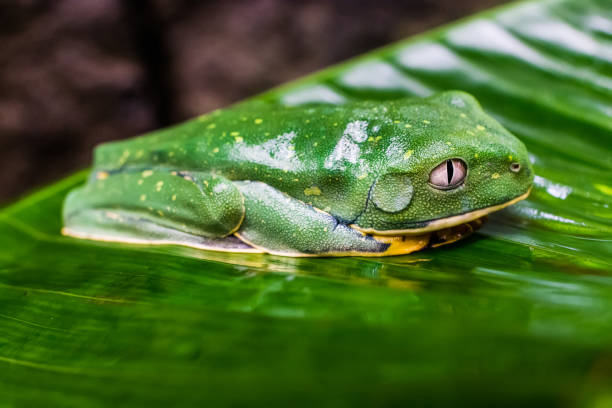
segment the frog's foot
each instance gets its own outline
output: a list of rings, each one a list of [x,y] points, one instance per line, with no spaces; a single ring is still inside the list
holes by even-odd
[[[64,235],[93,240],[145,244],[174,244],[206,249],[237,252],[261,252],[232,235],[239,227],[244,216],[244,201],[238,189],[228,180],[220,176],[202,173],[151,171],[140,171],[111,174],[97,172],[84,187],[75,190],[67,197],[64,208]]]
[[[365,234],[337,221],[333,216],[287,195],[264,183],[244,181],[235,183],[245,199],[246,214],[242,225],[235,235],[246,243],[267,253],[289,256],[381,256],[406,254],[427,247],[430,234],[408,237],[382,237]]]
[[[433,232],[432,231],[428,247],[435,248],[444,245],[450,244],[465,238],[467,237],[477,230],[482,227],[487,218],[486,216],[465,223]]]

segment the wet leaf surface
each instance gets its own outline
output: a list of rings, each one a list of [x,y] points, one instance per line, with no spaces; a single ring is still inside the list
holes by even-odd
[[[492,216],[484,228],[462,243],[404,256],[379,259],[296,259],[262,255],[214,253],[175,247],[151,247],[82,241],[59,236],[61,203],[66,192],[86,178],[84,171],[30,196],[0,212],[0,405],[141,406],[189,404],[348,405],[423,404],[445,406],[608,406],[612,401],[612,145],[612,10],[607,0],[518,2],[371,53],[256,97],[284,104],[394,98],[406,95],[425,95],[443,89],[460,89],[473,93],[490,113],[528,145],[537,176],[530,199]]]

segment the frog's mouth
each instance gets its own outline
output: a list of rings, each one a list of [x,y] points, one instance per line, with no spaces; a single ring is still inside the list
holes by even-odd
[[[432,220],[422,227],[410,229],[382,230],[368,229],[362,228],[355,224],[349,226],[365,234],[379,236],[410,236],[421,235],[432,232],[442,231],[467,225],[467,228],[473,228],[478,224],[478,228],[482,223],[481,219],[493,212],[498,211],[517,202],[527,198],[531,190],[531,187],[527,192],[509,201],[496,205],[483,208],[466,213],[444,218]],[[469,225],[475,221],[481,221],[473,225]]]

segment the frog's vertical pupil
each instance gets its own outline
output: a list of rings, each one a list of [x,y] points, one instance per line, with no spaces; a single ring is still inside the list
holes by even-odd
[[[454,167],[452,161],[453,160],[448,159],[446,162],[447,172],[448,184],[451,184],[452,178],[453,180]]]

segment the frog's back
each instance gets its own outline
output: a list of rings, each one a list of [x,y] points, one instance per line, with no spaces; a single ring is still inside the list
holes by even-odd
[[[390,140],[383,139],[379,134],[384,126],[391,124],[397,107],[411,102],[407,98],[396,103],[362,102],[340,106],[324,105],[301,107],[284,107],[258,102],[247,103],[231,109],[219,110],[176,126],[133,139],[101,145],[96,149],[94,167],[96,171],[111,172],[145,171],[151,169],[164,169],[178,171],[211,172],[222,175],[231,180],[261,181],[301,200],[332,212],[342,219],[352,219],[363,210],[369,188],[377,174],[377,160],[386,163],[385,155],[377,154],[385,151]]]
[[[125,141],[108,143],[98,146],[95,151],[94,168],[99,171],[140,171],[152,168],[161,168],[190,171],[213,171],[235,180],[244,179],[263,181],[275,186],[282,181],[301,179],[313,184],[321,178],[336,178],[352,175],[362,177],[371,167],[371,158],[365,159],[365,153],[372,153],[374,147],[382,148],[385,141],[375,134],[386,122],[390,122],[388,108],[374,102],[363,102],[341,106],[321,105],[306,107],[284,107],[258,102],[251,102],[231,109],[219,110],[178,125]],[[369,140],[370,144],[366,150],[357,146]],[[291,187],[283,186],[285,191]]]
[[[128,140],[103,144],[95,150],[94,168],[106,171],[157,166],[203,171],[214,170],[223,173],[230,173],[251,164],[259,169],[273,173],[278,170],[285,173],[316,171],[335,175],[346,170],[362,171],[359,165],[367,151],[371,153],[384,150],[391,141],[383,139],[381,130],[404,122],[402,109],[410,105],[425,106],[427,100],[406,98],[397,101],[377,102],[371,101],[351,103],[343,105],[317,105],[302,107],[285,107],[262,102],[250,102],[228,109],[218,110],[181,124]],[[357,144],[368,148],[355,149]],[[415,117],[419,112],[412,112]]]
[[[102,145],[96,150],[95,167],[97,171],[140,171],[157,168],[178,171],[212,172],[233,180],[261,181],[300,200],[332,213],[342,220],[351,220],[363,210],[370,187],[376,178],[398,163],[402,166],[418,165],[414,152],[457,126],[459,113],[453,105],[453,92],[429,98],[402,99],[382,102],[373,101],[359,102],[342,105],[322,105],[299,107],[286,107],[260,102],[246,103],[230,109],[219,110],[176,126],[134,139]],[[461,126],[473,127],[469,116],[461,120]],[[472,109],[470,103],[464,109]]]

